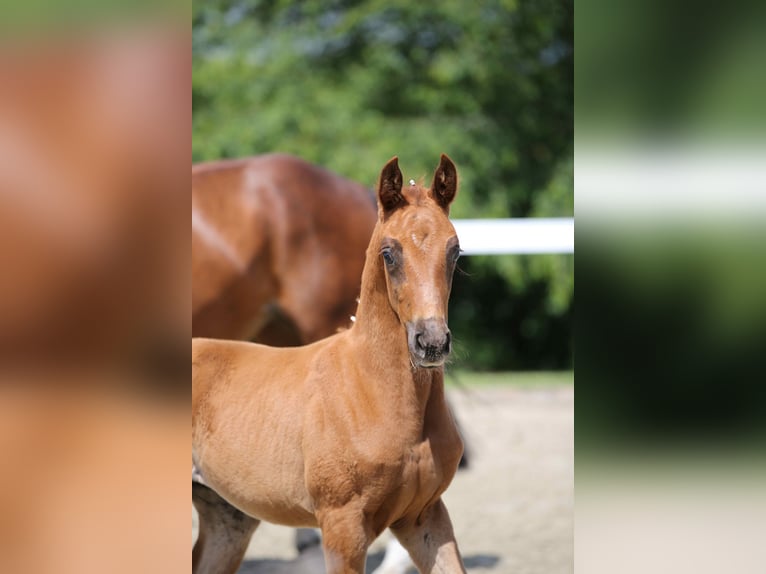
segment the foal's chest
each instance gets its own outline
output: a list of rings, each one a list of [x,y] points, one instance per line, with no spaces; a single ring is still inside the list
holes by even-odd
[[[450,467],[448,454],[433,444],[427,439],[409,449],[404,458],[401,473],[404,489],[415,488],[414,498],[424,497],[430,500],[435,494],[444,490],[451,479],[455,469]]]
[[[317,510],[349,506],[363,512],[371,521],[373,530],[379,532],[391,524],[404,518],[416,518],[445,491],[454,475],[462,450],[462,443],[440,394],[431,393],[430,381],[418,381],[423,396],[414,397],[413,404],[426,404],[424,411],[408,413],[406,405],[381,406],[376,402],[376,409],[385,412],[398,412],[401,423],[391,424],[391,418],[338,416],[333,418],[334,425],[328,426],[326,416],[321,440],[313,444],[311,451],[305,452],[307,489]],[[339,441],[338,437],[348,437],[348,441]],[[385,418],[386,425],[376,424]]]
[[[396,473],[390,477],[390,489],[376,497],[373,492],[370,501],[372,507],[368,509],[375,518],[375,530],[382,530],[393,522],[405,518],[414,518],[420,515],[423,509],[437,499],[444,491],[452,479],[455,469],[448,454],[441,451],[438,445],[433,444],[427,439],[408,448],[404,453]]]

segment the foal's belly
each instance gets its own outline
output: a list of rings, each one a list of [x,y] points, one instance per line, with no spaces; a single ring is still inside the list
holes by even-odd
[[[275,524],[294,527],[318,527],[316,519],[313,514],[303,507],[292,505],[273,504],[268,500],[253,500],[242,501],[242,506],[236,505],[245,513],[258,519]]]
[[[233,477],[223,477],[200,461],[197,465],[204,483],[215,491],[231,504],[243,512],[257,519],[281,525],[299,527],[317,527],[316,520],[311,510],[310,500],[302,485],[294,484],[276,477],[263,478],[252,474],[245,474]]]
[[[304,468],[297,441],[291,439],[287,430],[274,425],[270,432],[246,428],[239,424],[234,414],[227,421],[241,429],[239,433],[233,432],[219,434],[209,430],[205,440],[196,441],[193,445],[193,460],[205,484],[238,509],[254,518],[288,526],[313,526],[315,522],[312,503],[304,483]],[[219,431],[225,430],[223,418],[217,421]],[[270,448],[272,444],[281,444],[282,448]]]

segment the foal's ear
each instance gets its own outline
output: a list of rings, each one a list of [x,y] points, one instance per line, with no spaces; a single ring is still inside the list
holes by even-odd
[[[407,202],[401,192],[403,181],[403,177],[398,165],[398,157],[394,156],[383,168],[381,172],[378,188],[378,197],[383,216],[387,216],[397,209],[407,204]]]
[[[431,190],[432,198],[449,214],[449,206],[455,197],[457,190],[457,171],[455,166],[451,159],[446,155],[442,154],[439,166],[436,170]]]

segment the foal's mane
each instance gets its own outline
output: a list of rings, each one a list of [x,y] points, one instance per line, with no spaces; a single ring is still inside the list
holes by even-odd
[[[416,182],[409,180],[415,183],[412,184],[409,182],[402,186],[402,193],[410,205],[417,206],[421,206],[425,200],[430,199],[429,190],[428,188],[424,186],[424,180],[422,177]]]

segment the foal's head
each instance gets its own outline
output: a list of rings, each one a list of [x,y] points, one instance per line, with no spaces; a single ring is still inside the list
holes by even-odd
[[[441,366],[451,350],[451,336],[447,324],[448,301],[454,269],[460,250],[455,230],[448,218],[449,207],[457,192],[457,172],[454,164],[446,155],[442,155],[430,189],[424,188],[411,181],[405,186],[396,156],[390,160],[382,170],[378,187],[379,222],[372,240],[371,249],[376,249],[385,274],[388,297],[391,306],[406,330],[409,350],[413,365],[426,368]]]

